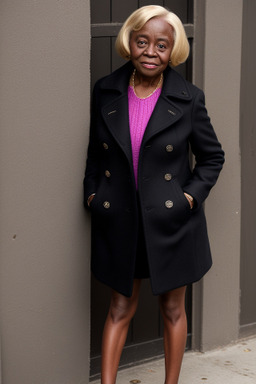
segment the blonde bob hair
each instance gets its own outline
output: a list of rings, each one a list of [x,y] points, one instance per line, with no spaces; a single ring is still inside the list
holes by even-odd
[[[161,6],[153,5],[148,5],[150,6],[145,6],[138,9],[131,14],[124,23],[117,37],[116,44],[116,49],[119,55],[124,58],[128,60],[130,57],[130,38],[132,31],[138,31],[151,19],[157,17],[162,17],[173,29],[173,35],[174,43],[172,51],[170,57],[170,62],[172,66],[176,66],[186,61],[190,51],[189,45],[183,25],[180,19],[174,13],[169,11],[165,8]]]

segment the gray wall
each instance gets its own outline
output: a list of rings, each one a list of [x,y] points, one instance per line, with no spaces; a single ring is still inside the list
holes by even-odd
[[[255,71],[256,65],[255,38],[255,26],[256,4],[255,0],[244,0],[243,29],[242,71],[241,84],[241,131],[240,135],[241,139],[242,177],[242,220],[241,243],[241,314],[240,318],[241,332],[241,336],[247,336],[256,332],[256,307],[255,303],[256,281],[255,275],[256,267],[256,223],[256,201],[255,197],[256,185],[255,176],[256,154],[256,126],[255,103],[256,75]]]
[[[32,0],[2,0],[0,6],[0,44],[1,48],[0,71],[0,112],[1,120],[0,147],[1,203],[0,229],[1,265],[0,271],[2,380],[4,384],[21,384],[88,383],[89,333],[89,223],[82,206],[82,184],[89,117],[90,75],[89,71],[90,49],[90,24],[89,1],[51,0],[38,1]]]
[[[203,280],[194,288],[194,330],[196,334],[194,340],[194,347],[203,351],[229,343],[238,339],[239,332],[240,258],[241,195],[240,190],[241,166],[239,137],[241,57],[242,11],[243,2],[239,0],[206,0],[205,5],[205,36],[204,71],[204,88],[206,95],[206,104],[214,126],[226,154],[226,162],[218,183],[208,199],[205,206],[214,264],[213,267]]]

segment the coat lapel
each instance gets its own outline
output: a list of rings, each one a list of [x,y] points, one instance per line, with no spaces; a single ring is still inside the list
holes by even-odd
[[[124,152],[132,167],[132,153],[130,136],[129,123],[128,101],[128,97],[127,95],[129,80],[133,70],[133,66],[130,61],[123,66],[119,68],[103,80],[101,85],[101,89],[108,93],[108,102],[103,106],[102,111],[103,118],[110,132]]]
[[[144,135],[142,145],[145,143],[156,134],[162,131],[176,122],[182,117],[183,113],[181,109],[173,103],[163,96],[160,97],[157,103],[150,119]]]
[[[102,90],[109,92],[109,102],[102,108],[102,112],[104,120],[109,130],[124,152],[132,166],[132,153],[130,135],[129,123],[128,100],[127,91],[130,77],[133,70],[133,64],[129,62],[104,79],[101,85]],[[182,110],[176,105],[175,100],[191,101],[191,97],[185,80],[175,71],[168,67],[164,73],[164,85],[161,94],[150,119],[143,138],[142,146],[151,138],[156,134],[171,126],[181,118],[183,114]]]
[[[185,102],[191,100],[191,96],[189,91],[187,85],[186,81],[175,71],[168,66],[164,73],[164,83],[162,91],[154,110],[150,119],[146,130],[144,136],[142,145],[156,134],[171,126],[179,120],[183,116],[183,112],[181,108],[174,102],[177,100],[181,100]]]
[[[129,125],[129,121],[128,102],[127,93],[115,100],[111,103],[104,107],[102,111],[105,122],[110,132],[124,152],[130,163],[132,164],[132,155],[130,135]]]

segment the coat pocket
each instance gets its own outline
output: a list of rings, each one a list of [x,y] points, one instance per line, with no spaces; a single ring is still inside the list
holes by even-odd
[[[184,192],[177,179],[174,179],[173,182],[176,192],[177,195],[176,195],[181,205],[182,204],[184,207],[184,209],[190,213],[191,209],[190,210],[190,205],[185,195],[184,196]]]
[[[172,209],[168,210],[170,211],[171,225],[176,229],[177,229],[183,225],[188,221],[191,216],[191,211],[189,203],[186,198],[182,189],[177,179],[172,180],[173,194],[173,199],[172,203],[173,203]]]

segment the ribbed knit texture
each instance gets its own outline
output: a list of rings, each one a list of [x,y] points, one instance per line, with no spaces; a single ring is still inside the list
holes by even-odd
[[[138,171],[138,165],[140,149],[143,137],[148,123],[154,109],[157,101],[161,93],[161,88],[158,88],[150,97],[143,99],[138,98],[135,94],[132,87],[130,85],[128,89],[129,113],[129,117],[130,133],[132,150],[133,162],[134,173],[136,185],[137,188],[138,182],[137,184]]]

